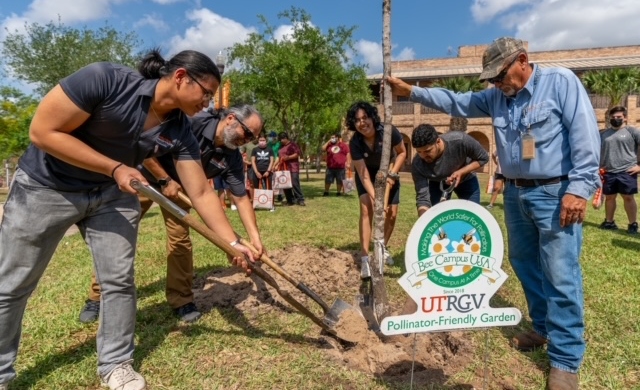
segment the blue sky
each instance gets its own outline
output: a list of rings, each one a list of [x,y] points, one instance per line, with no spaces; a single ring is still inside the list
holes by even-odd
[[[145,48],[159,45],[167,56],[184,49],[195,49],[214,57],[221,50],[245,39],[249,33],[261,29],[257,15],[262,14],[283,35],[291,27],[276,15],[294,5],[307,11],[311,16],[313,24],[323,30],[339,26],[357,26],[353,37],[359,54],[353,60],[368,65],[368,74],[382,71],[382,0],[237,0],[233,1],[195,0],[1,0],[0,5],[0,40],[4,39],[6,29],[22,31],[25,22],[43,24],[59,18],[66,26],[96,28],[107,24],[124,32],[135,31],[143,42]],[[490,43],[495,38],[506,35],[515,36],[529,41],[529,50],[545,50],[640,44],[640,7],[635,0],[392,0],[392,55],[394,59],[416,59],[455,56],[458,46]]]

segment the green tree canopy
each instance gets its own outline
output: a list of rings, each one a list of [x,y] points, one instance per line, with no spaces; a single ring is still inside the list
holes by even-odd
[[[264,29],[250,35],[245,42],[234,45],[230,50],[229,59],[239,64],[239,69],[229,72],[232,81],[231,98],[232,103],[245,102],[255,104],[265,116],[269,130],[286,131],[302,146],[308,144],[315,149],[321,144],[321,140],[329,134],[340,130],[341,120],[350,104],[357,100],[372,100],[364,67],[350,63],[348,53],[353,49],[352,34],[355,28],[338,27],[329,29],[325,34],[312,24],[310,16],[303,10],[294,7],[277,15],[281,19],[288,19],[292,29],[289,35],[281,40],[276,37],[274,29],[263,16],[258,16]]]
[[[29,129],[30,123],[38,103],[33,97],[27,96],[15,88],[7,87],[0,87],[0,161],[21,155],[29,144]]]
[[[640,90],[640,69],[636,68],[616,68],[614,69],[590,71],[586,72],[582,75],[582,83],[589,92],[605,96],[609,99],[609,108],[618,105],[623,105],[625,96],[631,93],[638,93]]]
[[[92,30],[85,27],[81,29],[76,29],[63,25],[59,20],[58,23],[51,22],[45,25],[34,24],[25,24],[25,32],[9,31],[3,43],[2,54],[7,72],[17,79],[36,85],[36,92],[43,95],[56,85],[63,78],[84,66],[96,61],[109,61],[131,66],[135,65],[138,57],[134,53],[134,49],[140,45],[136,33],[120,33],[107,25],[97,30]]]

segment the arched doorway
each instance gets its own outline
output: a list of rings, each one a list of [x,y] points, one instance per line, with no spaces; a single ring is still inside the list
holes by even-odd
[[[406,152],[406,158],[403,166],[401,170],[401,171],[406,172],[410,172],[411,168],[411,164],[413,157],[413,150],[412,150],[410,137],[404,133],[402,133],[403,142],[405,146]]]
[[[488,137],[484,133],[477,131],[473,131],[468,133],[470,136],[480,143],[483,148],[490,154],[490,143]],[[486,164],[479,170],[476,172],[486,173],[490,173],[491,164],[491,158],[490,161]]]

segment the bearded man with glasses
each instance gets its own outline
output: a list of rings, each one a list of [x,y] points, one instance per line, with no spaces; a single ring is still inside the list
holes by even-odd
[[[547,390],[578,390],[578,372],[585,352],[584,329],[584,303],[581,270],[579,260],[582,243],[582,223],[585,217],[587,200],[599,185],[600,138],[596,118],[587,94],[576,74],[565,68],[542,68],[530,63],[524,43],[519,39],[504,37],[494,41],[483,54],[480,80],[492,83],[495,88],[461,94],[438,88],[422,88],[410,85],[395,77],[388,79],[395,94],[457,117],[492,117],[498,157],[506,183],[504,191],[505,217],[508,234],[509,260],[523,288],[534,330],[516,335],[511,343],[519,350],[531,350],[546,345],[551,367],[547,382]]]
[[[252,200],[248,197],[244,182],[244,163],[238,147],[254,139],[262,131],[263,119],[261,115],[252,105],[233,106],[225,111],[207,111],[198,113],[190,118],[191,129],[200,146],[201,164],[207,179],[220,178],[228,185],[241,220],[252,244],[262,253],[266,253],[262,243],[253,208]],[[166,298],[174,313],[181,320],[188,323],[196,322],[202,315],[195,304],[192,288],[193,282],[193,252],[188,228],[181,220],[165,210],[161,209],[167,233],[167,260]],[[168,154],[147,159],[138,168],[149,183],[182,208],[189,212],[191,206],[178,197],[179,192],[185,193],[179,177],[173,155]],[[99,318],[101,290],[94,274],[92,280],[88,298],[80,315],[80,321],[84,323],[95,321]],[[139,194],[141,209],[141,219],[154,202]],[[222,208],[222,203],[212,202],[210,208]],[[235,241],[232,245],[240,247]]]

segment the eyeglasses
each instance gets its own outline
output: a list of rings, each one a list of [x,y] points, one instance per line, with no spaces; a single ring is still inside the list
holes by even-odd
[[[203,93],[203,100],[210,101],[212,100],[215,94],[216,93],[204,87],[197,79],[187,72],[185,73],[202,89]]]
[[[253,132],[236,116],[234,116],[236,120],[240,125],[242,128],[244,132],[244,137],[247,142],[251,142],[252,141],[256,138]]]
[[[502,83],[512,65],[516,62],[519,56],[516,56],[512,62],[507,66],[496,76],[492,78],[487,79],[488,83],[495,84],[499,82]]]

